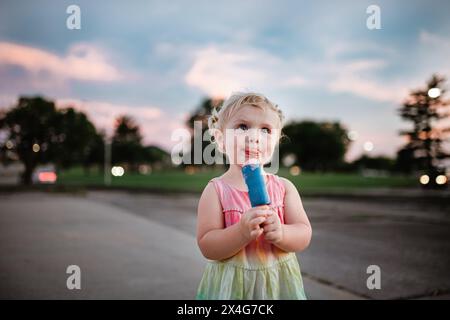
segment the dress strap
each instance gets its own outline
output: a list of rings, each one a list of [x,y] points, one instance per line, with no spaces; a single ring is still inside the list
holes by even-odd
[[[212,183],[214,187],[219,198],[222,209],[223,211],[224,205],[224,185],[220,178],[219,177],[215,177],[215,178],[210,179],[208,183]]]
[[[248,193],[237,189],[227,183],[220,177],[215,177],[209,181],[212,182],[215,188],[219,198],[222,208],[223,213],[231,210],[244,212],[250,205],[250,201],[248,197]]]
[[[268,190],[269,196],[271,200],[271,207],[283,207],[284,205],[285,187],[283,181],[277,175],[273,174],[269,174],[268,177]]]

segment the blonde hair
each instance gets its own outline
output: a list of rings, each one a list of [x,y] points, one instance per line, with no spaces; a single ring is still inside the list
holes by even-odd
[[[284,117],[282,112],[279,108],[277,104],[275,104],[262,94],[250,92],[235,92],[230,95],[230,97],[224,101],[220,107],[214,107],[211,114],[208,119],[208,127],[212,135],[214,135],[214,131],[217,130],[223,131],[224,128],[227,122],[238,109],[244,105],[251,105],[259,108],[264,109],[268,108],[276,112],[279,116],[281,129],[283,125]]]

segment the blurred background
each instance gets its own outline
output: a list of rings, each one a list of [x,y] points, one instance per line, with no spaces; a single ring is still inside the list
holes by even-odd
[[[449,111],[450,41],[449,4],[445,1],[314,1],[282,1],[172,2],[136,1],[131,4],[118,1],[1,1],[0,7],[0,299],[51,298],[193,299],[205,262],[195,242],[196,207],[201,192],[211,178],[222,174],[228,167],[223,164],[194,163],[194,138],[204,136],[210,111],[234,91],[259,91],[280,106],[287,120],[279,150],[280,167],[277,174],[291,180],[298,189],[313,227],[313,240],[307,251],[298,254],[309,299],[450,299],[450,220],[448,179],[450,172],[450,115]],[[78,265],[81,271],[81,289],[67,289],[69,265]],[[371,264],[381,269],[381,288],[370,289],[367,284]],[[210,146],[207,139],[196,147],[201,152]],[[182,156],[190,161],[180,163],[173,160]],[[195,120],[202,124],[194,130]]]

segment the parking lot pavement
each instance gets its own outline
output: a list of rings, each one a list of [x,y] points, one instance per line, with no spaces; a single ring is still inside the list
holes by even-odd
[[[168,226],[131,214],[125,210],[103,203],[77,197],[40,193],[0,195],[1,206],[0,223],[0,298],[31,299],[193,299],[202,273],[203,261],[193,237]],[[70,274],[66,274],[66,270],[69,265],[78,265],[81,270],[81,290],[67,290],[66,282]]]
[[[198,249],[195,239],[197,197],[192,195],[162,195],[117,191],[96,191],[80,195],[31,192],[0,194],[1,209],[0,222],[0,298],[33,298],[96,299],[101,298],[134,299],[193,299],[205,262]],[[412,298],[423,299],[448,297],[450,285],[449,265],[450,239],[448,213],[442,207],[412,202],[388,202],[348,199],[304,198],[303,203],[313,225],[313,239],[309,248],[298,255],[303,273],[306,293],[309,299],[371,299]],[[82,276],[82,290],[67,290],[67,265],[80,265]],[[381,268],[381,290],[369,290],[366,285],[368,266],[376,264]]]
[[[370,197],[362,198],[303,198],[303,204],[313,226],[313,238],[309,248],[298,255],[305,282],[305,288],[310,299],[398,299],[402,298],[421,299],[442,298],[450,293],[450,224],[450,209],[445,203],[425,201],[418,195],[401,198],[388,198],[379,191]],[[188,234],[195,235],[195,219],[198,197],[190,195],[180,195],[168,196],[119,192],[115,193],[98,191],[88,193],[87,198],[110,203],[134,213],[170,226]],[[372,265],[380,266],[381,275],[381,289],[368,290],[366,281],[370,275],[366,269]]]

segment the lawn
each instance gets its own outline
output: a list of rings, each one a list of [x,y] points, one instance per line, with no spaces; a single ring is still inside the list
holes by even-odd
[[[366,177],[356,174],[332,173],[302,173],[297,176],[292,176],[287,169],[280,169],[278,175],[289,179],[296,185],[298,189],[306,193],[325,192],[350,192],[367,188],[382,188],[417,187],[417,179],[413,177],[396,176],[382,177]],[[201,192],[209,180],[214,177],[221,175],[223,171],[215,171],[197,172],[193,174],[188,174],[181,170],[158,171],[145,175],[134,173],[126,173],[121,177],[112,177],[111,187],[141,188],[150,189],[157,191],[172,191],[177,192],[182,191],[197,192]],[[58,185],[77,186],[100,186],[104,185],[104,178],[102,173],[98,172],[92,172],[89,174],[84,174],[80,168],[74,168],[60,173],[58,179]]]

